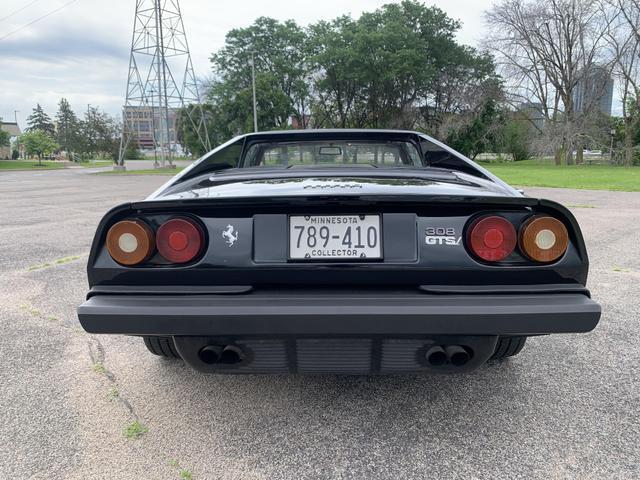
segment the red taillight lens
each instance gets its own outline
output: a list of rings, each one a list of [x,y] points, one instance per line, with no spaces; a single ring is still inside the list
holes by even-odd
[[[174,263],[186,263],[192,260],[199,255],[202,249],[204,240],[204,235],[200,226],[192,220],[185,218],[175,218],[167,221],[160,226],[156,235],[156,241],[158,252],[167,260]]]
[[[493,262],[501,261],[510,255],[513,251],[517,242],[517,237],[514,225],[502,216],[485,216],[475,220],[471,225],[468,231],[468,246],[475,255],[483,260]]]
[[[567,249],[569,240],[567,230],[563,223],[555,218],[543,215],[532,217],[525,221],[520,230],[519,240],[520,248],[525,255],[532,260],[540,262],[551,262],[556,260],[562,256]]]
[[[107,249],[111,257],[120,264],[129,266],[141,263],[149,258],[153,252],[154,248],[154,239],[152,230],[147,224],[139,220],[123,220],[113,225],[107,233],[106,242]]]

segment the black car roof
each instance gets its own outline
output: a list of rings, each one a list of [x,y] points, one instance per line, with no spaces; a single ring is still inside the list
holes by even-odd
[[[437,167],[463,172],[478,177],[490,180],[512,192],[516,191],[494,175],[441,142],[423,133],[407,130],[383,129],[298,129],[294,130],[288,130],[253,132],[236,136],[205,155],[151,195],[150,199],[160,195],[170,187],[187,179],[213,171],[213,169],[207,168],[205,163],[208,157],[213,154],[219,149],[227,147],[241,140],[245,146],[253,142],[271,141],[321,140],[325,139],[350,141],[365,140],[411,141],[421,144],[420,148],[422,152],[422,138],[427,141],[449,156],[451,161],[446,163],[438,161]]]
[[[235,138],[239,139],[243,138],[250,141],[251,139],[262,140],[273,137],[274,138],[292,137],[299,138],[325,138],[329,137],[334,138],[354,139],[363,138],[377,138],[386,137],[392,139],[416,137],[425,135],[415,131],[384,129],[297,129],[293,130],[265,131],[248,133]]]

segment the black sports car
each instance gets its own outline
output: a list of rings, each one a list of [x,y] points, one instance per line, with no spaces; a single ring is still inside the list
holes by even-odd
[[[553,201],[529,198],[452,149],[419,132],[381,130],[306,130],[248,134],[233,139],[199,159],[144,201],[121,205],[108,212],[97,229],[88,263],[89,293],[77,314],[87,332],[142,336],[151,353],[183,359],[199,371],[228,373],[307,373],[382,374],[428,371],[456,372],[472,369],[491,359],[501,359],[519,353],[527,336],[591,331],[599,321],[600,309],[585,287],[589,262],[580,229],[570,211]]]

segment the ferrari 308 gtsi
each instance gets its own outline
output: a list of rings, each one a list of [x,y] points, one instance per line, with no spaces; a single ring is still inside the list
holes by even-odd
[[[462,155],[424,134],[407,131],[377,130],[304,130],[247,134],[235,138],[197,160],[144,201],[119,205],[106,214],[97,228],[88,263],[89,294],[77,311],[82,325],[89,333],[139,335],[155,355],[180,358],[199,371],[223,373],[295,373],[388,374],[416,372],[460,372],[519,353],[529,336],[591,331],[600,319],[600,307],[585,288],[589,261],[580,229],[569,210],[552,201],[527,197]]]

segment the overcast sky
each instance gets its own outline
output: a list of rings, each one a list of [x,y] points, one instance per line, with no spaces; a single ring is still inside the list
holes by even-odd
[[[0,41],[0,117],[13,122],[14,110],[18,110],[18,122],[24,127],[26,118],[38,101],[51,116],[55,113],[59,99],[65,96],[79,115],[86,108],[88,103],[99,106],[114,116],[120,114],[125,92],[135,0],[77,0],[65,8],[26,28],[21,28],[36,19],[64,5],[70,0],[0,0],[0,38],[20,28],[20,31]],[[190,45],[196,75],[202,78],[211,72],[208,56],[223,45],[226,32],[232,28],[248,26],[258,16],[270,16],[281,20],[292,19],[302,25],[348,13],[356,17],[363,11],[370,11],[390,1],[364,0],[298,0],[229,0],[223,1],[201,0],[180,0],[181,7]],[[458,36],[461,42],[476,45],[482,30],[482,11],[491,5],[492,0],[440,0],[425,3],[436,5],[464,24]],[[4,18],[24,6],[25,8],[9,18]]]

